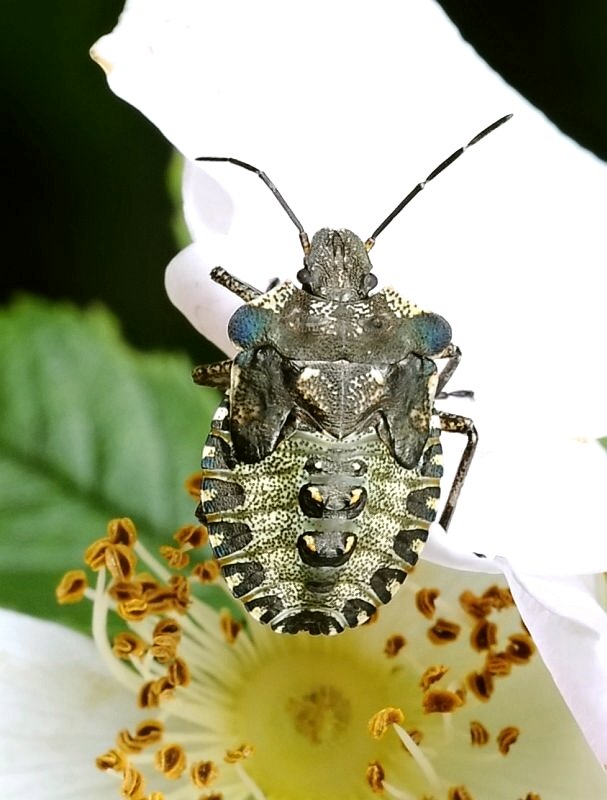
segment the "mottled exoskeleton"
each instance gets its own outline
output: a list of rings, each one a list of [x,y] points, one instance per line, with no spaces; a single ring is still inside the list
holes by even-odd
[[[451,341],[451,328],[444,318],[419,308],[388,287],[371,294],[376,285],[368,253],[377,235],[418,192],[467,148],[459,149],[412,191],[365,243],[349,230],[320,229],[309,243],[302,226],[265,174],[245,163],[227,159],[259,174],[297,225],[304,250],[304,265],[297,276],[302,288],[286,281],[263,294],[218,268],[211,275],[245,301],[229,321],[228,336],[240,351],[233,360],[195,368],[195,382],[224,389],[226,396],[216,413],[203,452],[201,501],[196,514],[209,530],[210,542],[229,588],[255,619],[285,633],[334,634],[369,621],[378,606],[389,601],[415,564],[437,512],[442,472],[441,431],[465,433],[468,441],[439,521],[447,528],[477,442],[472,420],[435,409],[434,402],[458,365],[460,351]],[[503,123],[507,116],[482,131],[467,147]]]

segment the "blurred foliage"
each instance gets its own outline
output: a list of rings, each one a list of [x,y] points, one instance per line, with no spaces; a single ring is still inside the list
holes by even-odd
[[[186,493],[183,481],[199,467],[200,450],[219,397],[212,391],[191,386],[187,360],[182,356],[137,353],[123,342],[115,320],[101,307],[82,312],[69,304],[52,304],[44,300],[22,298],[0,313],[0,486],[0,606],[12,606],[37,615],[58,618],[61,611],[54,604],[53,589],[66,568],[81,568],[83,551],[90,542],[104,535],[107,522],[114,517],[131,516],[147,545],[167,543],[178,526],[194,523],[195,500]],[[69,608],[66,618],[75,616]]]

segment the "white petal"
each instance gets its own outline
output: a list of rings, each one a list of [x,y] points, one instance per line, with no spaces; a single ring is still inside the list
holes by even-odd
[[[234,156],[256,164],[270,174],[307,228],[346,225],[366,237],[397,202],[442,159],[490,122],[511,110],[516,119],[479,145],[430,186],[379,239],[373,254],[381,281],[391,281],[421,305],[446,315],[476,377],[476,390],[508,395],[534,411],[549,390],[564,429],[573,430],[581,418],[588,435],[607,419],[603,405],[592,401],[606,390],[606,371],[595,369],[604,343],[602,252],[606,167],[560,134],[479,59],[437,5],[418,0],[401,5],[380,0],[369,14],[366,4],[310,0],[294,26],[291,7],[277,1],[222,3],[131,0],[115,33],[97,43],[94,51],[107,68],[112,89],[145,112],[186,155]],[[253,255],[258,262],[264,259],[263,244],[281,224],[280,208],[267,213],[261,197],[270,193],[252,174],[243,173],[255,186],[259,202],[241,210],[247,221],[254,218],[260,246]],[[238,167],[216,163],[205,167],[227,189]],[[251,239],[242,239],[242,263],[252,260]],[[289,253],[285,251],[285,269],[294,270]]]
[[[454,547],[491,556],[503,555],[526,571],[541,574],[564,574],[593,573],[607,570],[607,532],[602,508],[607,476],[607,451],[596,442],[575,440],[554,435],[497,441],[492,452],[480,451],[473,462],[457,506],[449,532]],[[450,485],[447,477],[445,487]]]
[[[587,579],[576,579],[553,581],[538,577],[516,573],[507,562],[501,561],[502,567],[519,610],[553,678],[601,764],[607,764],[607,615],[595,599],[595,593],[589,588]]]
[[[38,800],[107,800],[112,781],[95,767],[94,758],[113,745],[119,720],[121,726],[138,717],[133,696],[120,687],[103,666],[92,641],[59,625],[34,619],[14,612],[0,611],[0,744],[3,766],[0,776],[0,796],[4,798],[34,798]]]

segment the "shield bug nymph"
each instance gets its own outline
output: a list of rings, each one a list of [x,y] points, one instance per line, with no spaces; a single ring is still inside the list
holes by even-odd
[[[193,375],[196,384],[221,388],[226,394],[214,417],[203,452],[201,500],[196,515],[208,528],[211,545],[230,589],[255,619],[282,633],[336,634],[370,620],[378,606],[390,600],[417,561],[437,512],[442,472],[441,432],[464,433],[467,442],[439,521],[447,529],[478,440],[472,420],[434,408],[462,355],[451,339],[451,328],[443,317],[422,310],[388,287],[371,294],[377,283],[368,254],[378,235],[425,186],[471,146],[509,119],[510,115],[496,121],[445,160],[405,197],[365,242],[349,230],[321,229],[310,242],[300,222],[263,171],[232,158],[201,158],[205,161],[227,161],[256,173],[271,190],[298,230],[305,260],[297,276],[302,288],[286,281],[263,293],[216,267],[211,277],[245,301],[229,321],[228,335],[240,351],[233,359],[195,368]]]

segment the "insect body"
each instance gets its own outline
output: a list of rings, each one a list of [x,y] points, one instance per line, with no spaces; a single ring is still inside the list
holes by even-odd
[[[436,514],[442,473],[441,430],[467,434],[467,444],[441,517],[441,524],[447,528],[477,441],[472,420],[434,409],[434,402],[457,367],[461,352],[451,341],[451,326],[439,315],[425,312],[388,287],[370,295],[377,283],[367,253],[384,226],[434,177],[466,149],[461,148],[415,188],[365,243],[349,230],[321,229],[309,243],[302,226],[265,174],[242,162],[233,162],[258,173],[298,227],[305,255],[300,288],[287,281],[262,294],[217,267],[211,275],[246,301],[230,319],[228,333],[240,351],[234,359],[194,369],[196,383],[224,388],[226,395],[214,418],[203,452],[201,501],[196,514],[208,528],[211,545],[230,589],[255,619],[285,633],[335,634],[369,621],[378,606],[390,600],[416,562]],[[487,128],[467,145],[473,144],[509,117]],[[440,371],[434,359],[445,359]]]

